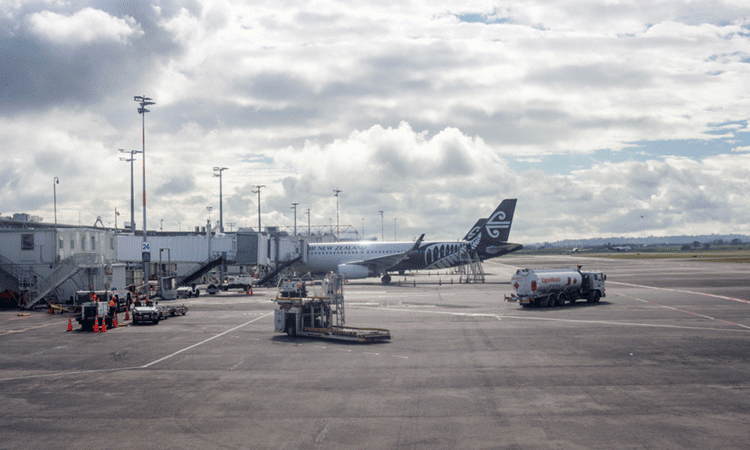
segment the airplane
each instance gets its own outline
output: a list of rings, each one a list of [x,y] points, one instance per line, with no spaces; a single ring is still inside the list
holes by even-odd
[[[620,252],[625,252],[630,251],[633,249],[629,246],[611,246],[611,244],[609,244],[605,247],[613,251]]]
[[[308,244],[307,262],[294,265],[298,272],[323,273],[336,271],[348,279],[357,279],[380,276],[383,284],[388,284],[391,280],[390,272],[402,273],[407,270],[422,270],[446,268],[465,264],[467,255],[472,253],[481,260],[497,257],[510,252],[520,250],[524,246],[507,242],[517,199],[505,199],[487,219],[480,219],[461,241],[431,242],[422,242],[424,234],[414,243],[364,241]]]

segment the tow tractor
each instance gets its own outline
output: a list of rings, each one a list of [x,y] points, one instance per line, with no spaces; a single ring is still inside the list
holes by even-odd
[[[390,340],[390,330],[378,328],[362,328],[345,326],[345,314],[343,290],[344,279],[342,275],[330,273],[325,279],[310,286],[313,290],[312,295],[308,296],[306,281],[298,279],[280,280],[278,293],[275,301],[279,307],[275,312],[275,331],[286,334],[292,337],[309,337],[358,342],[373,342]]]

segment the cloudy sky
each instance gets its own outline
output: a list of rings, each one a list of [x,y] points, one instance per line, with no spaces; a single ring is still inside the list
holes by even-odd
[[[298,225],[306,224],[308,207],[313,225],[336,225],[336,189],[340,189],[340,221],[379,238],[383,211],[386,238],[411,239],[424,231],[427,239],[461,238],[479,217],[486,217],[503,198],[519,198],[510,240],[524,244],[570,238],[750,232],[750,11],[745,0],[709,1],[382,1],[141,1],[11,0],[0,3],[0,212],[4,216],[23,211],[53,222],[53,178],[57,177],[58,222],[91,225],[99,215],[107,226],[130,220],[130,164],[120,161],[118,149],[141,150],[141,119],[133,96],[146,95],[156,101],[145,118],[148,229],[186,230],[209,220],[218,221],[220,179],[213,176],[213,166],[227,167],[223,177],[225,228],[257,227],[257,198],[253,185],[261,185],[262,225],[293,225],[292,203],[298,203]],[[142,155],[136,155],[136,222],[141,229]]]

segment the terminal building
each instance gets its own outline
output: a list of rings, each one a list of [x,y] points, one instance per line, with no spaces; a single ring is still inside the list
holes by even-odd
[[[278,227],[268,227],[262,233],[248,228],[229,233],[218,233],[209,226],[197,228],[191,232],[170,232],[148,231],[145,244],[142,232],[132,232],[100,226],[77,226],[43,223],[40,218],[17,213],[12,217],[0,217],[0,306],[30,308],[50,302],[63,304],[79,290],[117,290],[121,292],[129,288],[144,287],[144,263],[148,265],[151,280],[169,276],[199,284],[223,280],[226,275],[266,274],[282,267],[285,263],[305,254],[306,242],[333,240],[333,235],[323,234],[294,236]]]

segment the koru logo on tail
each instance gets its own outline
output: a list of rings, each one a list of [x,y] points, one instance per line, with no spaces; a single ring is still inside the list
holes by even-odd
[[[498,211],[494,214],[488,219],[485,225],[488,235],[492,238],[498,238],[500,235],[500,230],[504,229],[508,229],[510,226],[510,221],[505,220],[506,218],[506,213],[503,211]]]

